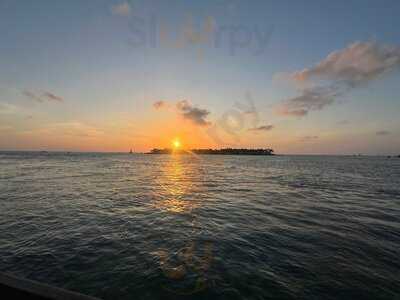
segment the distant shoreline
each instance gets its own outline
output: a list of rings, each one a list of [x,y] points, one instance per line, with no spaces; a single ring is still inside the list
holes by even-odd
[[[275,155],[273,149],[237,149],[233,148],[215,149],[203,149],[181,150],[177,149],[173,150],[173,149],[166,148],[164,149],[154,149],[146,154],[186,154],[209,155],[249,155],[268,156]]]

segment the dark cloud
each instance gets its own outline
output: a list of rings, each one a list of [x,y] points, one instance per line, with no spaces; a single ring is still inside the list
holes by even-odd
[[[40,94],[36,94],[28,90],[25,90],[21,92],[27,97],[39,103],[42,103],[47,101],[50,102],[63,102],[64,100],[63,98],[52,93],[47,91],[45,91]]]
[[[42,95],[42,97],[44,97],[49,101],[54,101],[63,102],[64,100],[63,98],[52,93],[48,92],[44,92]]]
[[[208,110],[199,108],[194,106],[187,100],[183,100],[176,103],[176,109],[179,114],[185,119],[189,120],[194,124],[200,126],[206,126],[212,124],[206,120],[206,119],[210,113]],[[153,103],[153,107],[157,110],[167,108],[169,109],[174,107],[167,102],[161,100]]]
[[[335,102],[337,97],[341,96],[356,87],[367,84],[372,81],[400,67],[400,47],[384,45],[380,45],[374,42],[357,42],[350,45],[345,49],[333,52],[315,66],[290,74],[289,77],[295,81],[298,86],[313,86],[300,89],[300,95],[286,100],[277,107],[277,112],[282,115],[302,117],[306,115],[311,111],[321,110]],[[319,84],[315,85],[314,80]]]
[[[378,131],[377,130],[376,135],[381,136],[389,135],[390,133],[391,132],[384,130],[380,130],[382,131]]]
[[[211,113],[208,110],[195,107],[186,100],[183,100],[178,102],[176,106],[179,112],[185,119],[189,120],[194,124],[200,126],[206,126],[212,124],[206,120],[207,116]]]
[[[248,129],[250,131],[256,131],[254,132],[263,131],[269,131],[273,129],[275,127],[272,125],[262,125],[264,126],[260,126]]]

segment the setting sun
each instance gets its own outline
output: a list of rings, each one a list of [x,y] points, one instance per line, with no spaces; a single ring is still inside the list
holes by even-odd
[[[173,141],[173,145],[175,149],[177,149],[181,147],[181,142],[177,139]]]

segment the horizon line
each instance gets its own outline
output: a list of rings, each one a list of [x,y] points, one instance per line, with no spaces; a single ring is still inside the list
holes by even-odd
[[[133,155],[148,154],[151,152],[145,151],[140,151],[131,153],[123,151],[113,151],[99,150],[95,151],[91,150],[87,151],[81,150],[6,150],[0,149],[0,153],[12,152],[17,153],[29,152],[34,153],[39,153],[43,152],[52,153],[57,153],[61,154],[63,153],[86,154],[122,154]],[[367,157],[400,157],[400,150],[398,154],[372,154],[354,153],[350,154],[340,153],[284,153],[278,153],[270,156],[344,156]],[[248,149],[246,148],[230,148],[233,149]],[[223,149],[230,149],[228,148],[220,148]],[[264,149],[263,147],[258,149]],[[157,155],[156,153],[152,155]]]

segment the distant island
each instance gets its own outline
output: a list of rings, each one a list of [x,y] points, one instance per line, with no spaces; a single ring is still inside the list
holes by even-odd
[[[148,154],[170,154],[174,153],[181,154],[188,154],[192,153],[200,155],[266,155],[264,156],[271,155],[275,155],[273,149],[236,149],[232,148],[216,149],[203,149],[181,150],[174,150],[167,148],[162,149],[155,149],[151,150]]]

